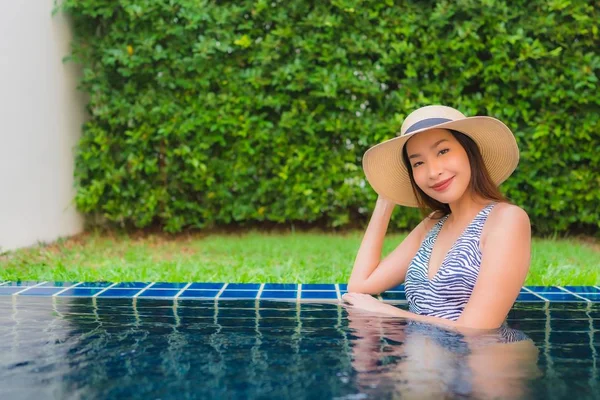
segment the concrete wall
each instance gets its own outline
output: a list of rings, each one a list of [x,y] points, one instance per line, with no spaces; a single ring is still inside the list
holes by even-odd
[[[80,69],[73,63],[63,64],[62,58],[68,54],[71,37],[69,22],[62,14],[52,15],[53,0],[21,0],[3,2],[0,14],[0,252],[50,241],[80,232],[83,227],[82,217],[76,212],[73,202],[75,192],[73,188],[74,149],[86,117],[85,110],[85,96],[76,90]]]

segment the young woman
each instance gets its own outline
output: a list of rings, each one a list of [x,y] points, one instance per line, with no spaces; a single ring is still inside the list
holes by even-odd
[[[524,282],[529,268],[531,233],[529,218],[522,209],[508,202],[496,187],[507,179],[517,166],[519,158],[518,148],[512,132],[499,120],[489,117],[467,117],[453,108],[435,105],[421,108],[411,113],[402,124],[400,136],[371,147],[363,156],[363,165],[367,179],[379,196],[356,258],[344,300],[354,308],[453,327],[484,329],[495,329],[502,325]],[[395,204],[432,211],[391,254],[381,261],[382,244]],[[409,308],[409,312],[381,302],[371,297],[404,282]]]

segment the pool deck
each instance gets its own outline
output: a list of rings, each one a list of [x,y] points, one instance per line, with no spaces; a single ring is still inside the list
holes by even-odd
[[[347,292],[347,284],[341,284],[239,283],[199,283],[139,282],[87,282],[19,281],[0,281],[0,296],[82,297],[87,298],[137,298],[227,300],[241,299],[303,301],[313,302],[339,302],[343,294]],[[565,302],[600,303],[600,285],[598,286],[532,286],[522,287],[516,302]],[[392,303],[406,303],[404,285],[400,285],[377,296],[381,301]]]

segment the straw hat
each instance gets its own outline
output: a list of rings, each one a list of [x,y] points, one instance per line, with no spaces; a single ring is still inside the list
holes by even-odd
[[[459,111],[450,107],[438,105],[433,105],[420,108],[408,115],[402,125],[399,136],[376,145],[367,150],[363,157],[363,167],[367,180],[378,194],[400,205],[412,207],[419,207],[413,192],[407,168],[402,159],[402,149],[406,142],[413,136],[419,133],[438,128],[455,130],[467,135],[477,143],[488,171],[494,183],[498,186],[507,179],[515,169],[519,160],[519,152],[516,141],[512,132],[506,125],[497,119],[485,116],[466,117]]]

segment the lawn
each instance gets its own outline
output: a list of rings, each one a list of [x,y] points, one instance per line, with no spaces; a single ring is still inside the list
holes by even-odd
[[[251,282],[338,283],[347,282],[363,232],[356,231],[342,234],[305,232],[285,233],[263,233],[254,231],[241,234],[195,234],[171,236],[163,234],[128,235],[123,233],[93,231],[47,245],[40,245],[0,255],[0,278],[7,280],[105,281],[142,281]],[[531,270],[525,285],[600,285],[600,246],[594,239],[543,239],[535,238],[533,242]],[[384,254],[389,253],[403,238],[404,234],[391,234],[386,237]]]

